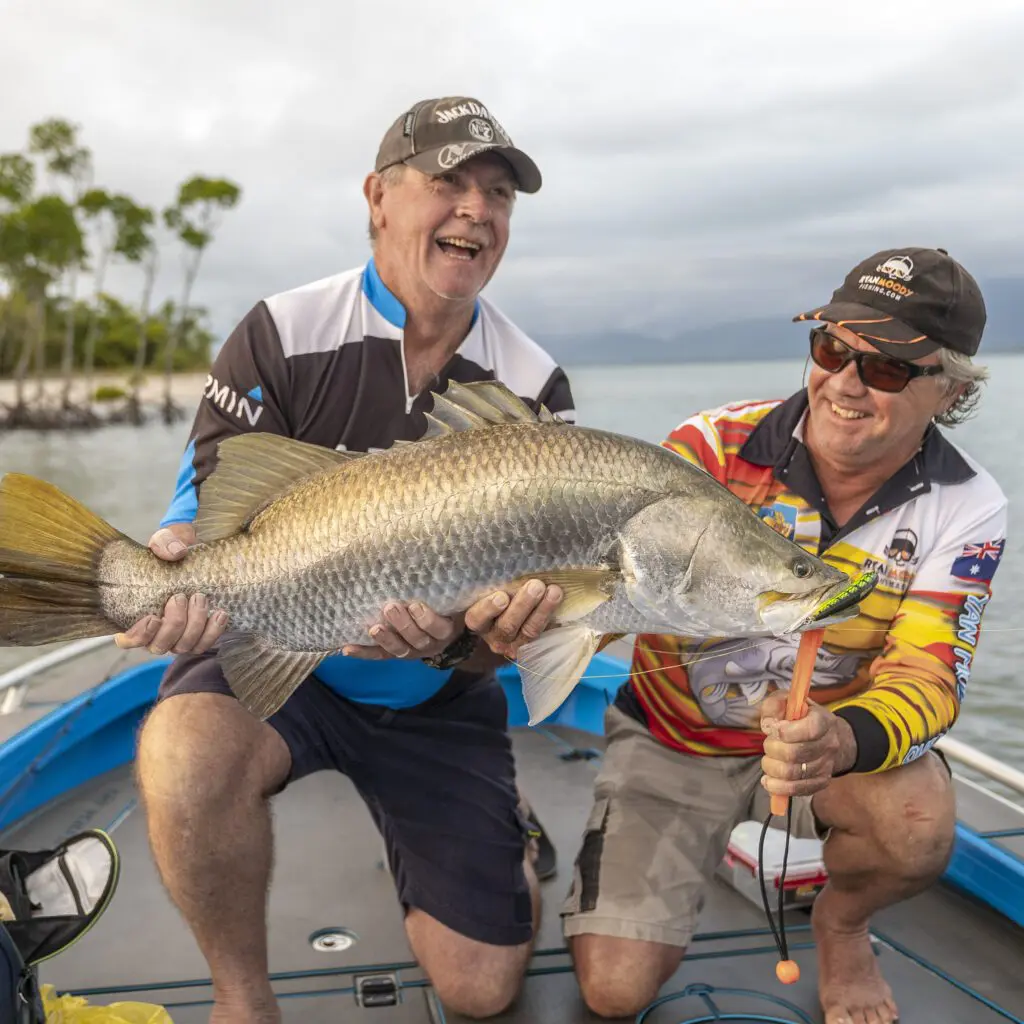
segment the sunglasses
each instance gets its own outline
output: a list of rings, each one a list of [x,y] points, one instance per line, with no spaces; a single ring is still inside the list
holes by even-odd
[[[828,333],[825,328],[818,327],[811,329],[810,338],[811,356],[816,365],[830,373],[840,373],[850,361],[855,361],[859,378],[865,386],[882,392],[895,393],[902,392],[913,378],[939,375],[944,371],[940,365],[922,366],[875,352],[866,352],[855,350],[836,337]]]

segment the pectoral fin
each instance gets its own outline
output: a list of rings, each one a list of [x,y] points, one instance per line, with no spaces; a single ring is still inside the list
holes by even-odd
[[[299,652],[283,650],[272,645],[262,638],[250,635],[243,635],[222,640],[219,651],[219,663],[232,691],[246,709],[261,720],[267,719],[277,711],[326,656],[326,652]]]
[[[559,586],[563,593],[563,599],[556,612],[557,620],[563,623],[582,618],[613,597],[615,588],[622,578],[618,570],[604,567],[589,569],[572,569],[541,572],[513,581],[510,589],[517,590],[529,580],[538,579],[546,584]]]
[[[564,702],[581,678],[599,645],[602,634],[581,625],[571,624],[546,631],[536,640],[522,647],[518,652],[517,665],[521,675],[524,698],[529,714],[529,725],[536,725],[552,714]]]

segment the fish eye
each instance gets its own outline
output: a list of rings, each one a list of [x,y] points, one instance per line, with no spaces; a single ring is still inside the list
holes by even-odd
[[[793,564],[793,572],[796,577],[802,579],[808,578],[812,574],[813,569],[809,561],[802,559],[798,559]]]

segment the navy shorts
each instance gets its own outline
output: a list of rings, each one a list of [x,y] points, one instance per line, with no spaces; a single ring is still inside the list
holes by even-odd
[[[493,677],[480,679],[456,672],[439,692],[420,705],[400,710],[348,701],[314,677],[307,678],[268,723],[282,736],[290,751],[293,765],[286,784],[319,770],[334,769],[349,777],[366,803],[386,845],[391,871],[402,906],[421,909],[453,930],[475,940],[494,945],[518,945],[532,938],[532,905],[523,865],[529,825],[519,811],[511,743],[507,728],[507,703],[501,686]],[[213,656],[182,655],[175,658],[161,682],[157,701],[189,692],[232,693]]]

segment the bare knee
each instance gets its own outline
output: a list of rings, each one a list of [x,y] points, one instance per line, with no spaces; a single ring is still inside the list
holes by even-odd
[[[476,941],[454,931],[420,910],[412,909],[406,919],[406,929],[414,955],[424,970],[439,999],[445,1007],[468,1018],[485,1019],[502,1013],[508,1009],[518,996],[530,955],[531,942],[516,946],[498,946]]]
[[[834,814],[837,833],[829,841],[826,848],[843,842],[843,834],[855,841],[860,838],[869,844],[854,860],[863,870],[883,870],[891,876],[911,881],[937,878],[947,866],[954,845],[956,817],[955,796],[949,774],[937,755],[927,755],[916,762],[876,775],[843,777],[844,786],[835,786],[835,796],[829,801],[828,810]],[[841,813],[834,813],[834,807],[842,807]]]
[[[290,767],[290,755],[284,742],[274,729],[250,716],[234,699],[218,694],[198,693],[177,695],[157,705],[148,716],[139,735],[136,771],[140,791],[147,805],[158,803],[165,806],[183,803],[191,807],[209,806],[242,796],[257,798],[268,795],[282,784]]]
[[[591,934],[571,936],[569,944],[582,997],[588,1008],[599,1016],[612,1018],[636,1016],[656,998],[660,989],[677,968],[685,952],[683,948],[654,942]]]

